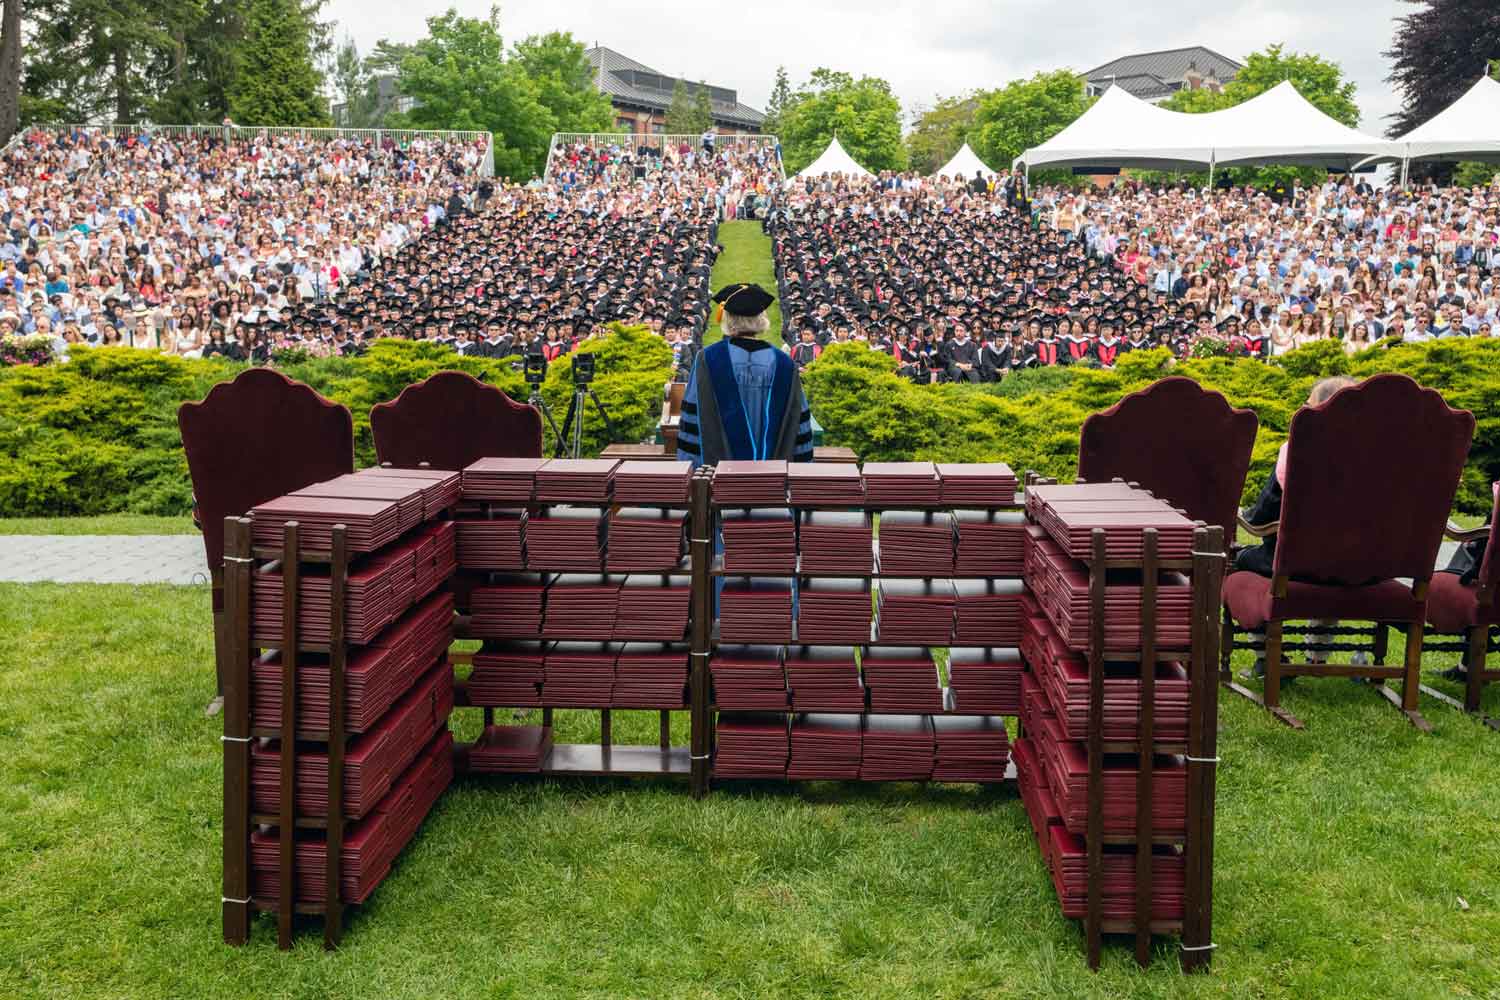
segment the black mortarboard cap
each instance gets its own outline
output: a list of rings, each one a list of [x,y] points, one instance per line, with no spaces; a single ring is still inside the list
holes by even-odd
[[[757,316],[766,311],[776,299],[757,284],[734,284],[726,286],[714,295],[713,301],[722,305],[725,311],[733,315],[749,317]]]

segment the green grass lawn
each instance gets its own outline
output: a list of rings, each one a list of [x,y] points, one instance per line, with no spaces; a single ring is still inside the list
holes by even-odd
[[[323,953],[316,922],[309,923],[291,955],[276,952],[274,926],[262,918],[245,949],[223,946],[219,926],[221,722],[201,714],[212,684],[208,594],[204,588],[0,584],[0,996],[11,997],[753,997],[1492,997],[1500,995],[1500,798],[1493,794],[1500,736],[1459,714],[1424,702],[1437,734],[1421,737],[1375,694],[1342,680],[1300,681],[1285,701],[1309,726],[1296,734],[1232,695],[1223,702],[1214,938],[1219,946],[1211,976],[1182,978],[1166,941],[1149,970],[1137,970],[1126,945],[1108,946],[1100,973],[1085,970],[1078,926],[1060,918],[1019,802],[1012,794],[955,787],[762,784],[722,790],[696,803],[681,785],[489,779],[463,780],[450,790],[372,901],[354,915],[339,953]],[[592,713],[559,713],[560,740],[594,737]],[[626,718],[616,731],[648,742],[653,716]],[[462,712],[458,728],[472,732],[477,712]],[[1500,691],[1488,692],[1486,708],[1500,714]]]
[[[40,517],[0,518],[0,535],[113,535],[198,534],[190,517],[164,517],[124,513],[93,516],[44,518]]]
[[[715,293],[725,285],[742,282],[757,283],[775,297],[778,293],[771,253],[771,240],[763,232],[761,222],[751,220],[721,223],[718,242],[725,248],[712,270],[711,289]],[[779,299],[769,310],[770,330],[760,338],[781,347],[781,309]],[[710,308],[710,324],[703,339],[705,345],[721,340],[722,332],[716,318],[718,307],[713,303]]]

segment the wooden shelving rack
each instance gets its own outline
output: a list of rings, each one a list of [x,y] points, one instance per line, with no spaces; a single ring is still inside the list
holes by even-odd
[[[235,945],[248,941],[251,912],[274,911],[277,915],[279,948],[290,949],[295,915],[321,915],[324,919],[324,944],[332,950],[341,941],[345,905],[340,895],[344,825],[343,784],[345,747],[345,671],[348,655],[345,625],[345,605],[349,558],[345,526],[333,526],[329,551],[310,551],[301,546],[297,521],[286,523],[280,549],[252,548],[249,518],[227,518],[225,526],[225,600],[231,669],[226,672],[224,703],[224,810],[222,915],[225,941]],[[274,559],[282,564],[281,728],[251,727],[251,664],[260,648],[251,639],[251,576],[255,563]],[[329,660],[329,723],[327,732],[310,732],[297,725],[297,682],[299,653],[327,653]],[[324,564],[330,569],[330,641],[322,644],[302,642],[299,627],[299,585],[303,567]],[[326,831],[326,897],[322,903],[310,904],[296,902],[295,830],[312,828]],[[327,816],[322,818],[298,815],[295,792],[298,744],[323,744],[328,755]],[[273,816],[252,815],[250,781],[252,740],[276,737],[280,750],[280,812]],[[250,832],[260,825],[277,827],[279,899],[269,900],[252,896]]]
[[[1159,559],[1157,531],[1145,528],[1141,559],[1112,558],[1107,553],[1107,532],[1097,528],[1090,535],[1090,558],[1083,560],[1088,572],[1090,609],[1087,660],[1089,670],[1087,816],[1088,911],[1083,923],[1088,965],[1099,968],[1103,935],[1133,935],[1136,961],[1144,967],[1150,960],[1152,935],[1179,934],[1181,965],[1185,972],[1206,968],[1211,962],[1214,813],[1217,755],[1217,680],[1220,633],[1218,618],[1224,566],[1223,528],[1201,526],[1195,531],[1191,559]],[[1139,662],[1139,739],[1134,742],[1104,741],[1105,660]],[[1141,576],[1141,645],[1132,650],[1105,649],[1105,610],[1108,570],[1137,570]],[[1189,677],[1189,724],[1186,745],[1155,739],[1155,663],[1186,659]],[[1187,762],[1187,815],[1184,835],[1165,837],[1155,833],[1152,762],[1155,754],[1181,754]],[[1105,835],[1103,828],[1103,766],[1106,753],[1136,756],[1136,830],[1133,837]],[[1190,649],[1159,650],[1156,643],[1158,579],[1162,570],[1189,574],[1192,586]],[[1135,845],[1135,914],[1132,920],[1114,920],[1103,917],[1103,846]],[[1153,847],[1165,844],[1182,849],[1186,877],[1183,920],[1152,919]]]
[[[659,739],[656,746],[624,745],[613,743],[611,712],[621,706],[600,706],[600,741],[595,744],[554,744],[541,766],[538,775],[628,778],[687,778],[696,797],[705,794],[708,786],[703,718],[707,703],[707,672],[705,659],[696,653],[702,648],[700,637],[707,612],[701,601],[707,582],[708,559],[712,556],[711,542],[706,548],[700,540],[707,513],[706,471],[693,477],[691,498],[686,509],[689,544],[687,566],[691,575],[691,606],[689,630],[685,644],[689,649],[689,682],[686,708],[659,709]],[[458,683],[455,692],[455,707],[481,707],[484,727],[492,726],[496,708],[535,708],[531,706],[475,705],[464,684]],[[685,712],[690,716],[690,746],[671,745],[671,716]],[[461,774],[467,771],[468,753],[474,744],[461,744],[456,747],[456,767]],[[458,639],[481,638],[472,632],[466,616],[460,615],[456,632]],[[554,707],[542,705],[542,726],[552,726]],[[552,571],[508,570],[511,575],[535,575],[542,580]],[[682,504],[637,504],[631,506],[682,510]],[[552,642],[557,637],[523,636],[516,641]],[[571,504],[576,507],[597,507],[607,513],[614,504]],[[569,709],[590,710],[569,705]]]
[[[904,504],[894,505],[870,504],[797,504],[789,501],[786,505],[798,520],[807,513],[818,511],[844,511],[863,512],[871,519],[886,511],[930,511],[936,513],[969,510],[1021,513],[1022,507],[1019,502],[985,505]],[[873,570],[866,572],[811,572],[802,570],[800,554],[795,572],[783,574],[757,572],[749,575],[761,577],[782,577],[795,580],[830,579],[863,579],[874,581],[885,579],[988,580],[1017,579],[999,576],[985,577],[960,574],[918,574],[881,571],[878,560],[879,538],[874,541],[876,559]],[[885,647],[908,647],[924,644],[905,641],[884,641],[879,638],[877,621],[872,617],[868,640],[864,643],[803,641],[799,637],[794,616],[791,640],[785,646],[856,646],[863,649]],[[711,534],[702,554],[709,567],[703,586],[705,608],[712,608],[713,578],[748,575],[724,571],[723,557],[713,554]],[[703,664],[705,693],[710,686],[708,663],[719,642],[717,620],[709,624],[710,615],[705,614],[704,619],[709,631],[698,658]],[[721,504],[712,500],[712,470],[699,470],[707,495],[705,517],[712,518],[721,510],[744,509],[743,505],[732,503]],[[703,724],[708,736],[708,755],[712,758],[714,725],[718,707],[710,703],[706,707]],[[979,717],[996,716],[995,712],[965,712],[960,709],[939,713],[920,713],[936,717],[944,715]],[[956,638],[946,645],[926,644],[928,649],[987,648],[991,646],[957,642]],[[818,714],[847,715],[904,715],[919,714],[908,712],[890,713],[866,710],[859,712],[822,711]],[[1006,783],[1013,785],[1015,770],[1013,762],[1008,765]],[[783,711],[789,718],[798,713],[789,707]],[[948,703],[949,689],[943,688],[944,702]],[[719,778],[723,781],[742,780],[734,778]]]

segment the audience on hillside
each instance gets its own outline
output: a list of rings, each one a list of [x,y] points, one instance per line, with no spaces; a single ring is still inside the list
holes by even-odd
[[[647,150],[561,146],[554,181],[500,186],[477,176],[481,147],[451,140],[419,140],[408,144],[231,133],[231,139],[146,133],[124,137],[40,129],[29,133],[5,160],[0,205],[0,330],[51,336],[61,353],[72,343],[123,344],[181,354],[266,360],[277,349],[301,349],[315,355],[357,353],[376,337],[397,336],[448,344],[463,353],[502,356],[535,349],[553,358],[614,320],[643,324],[662,334],[686,364],[707,325],[708,286],[718,220],[764,211],[781,175],[773,147],[723,143],[716,153],[690,146]]]
[[[833,341],[862,341],[896,355],[904,372],[919,380],[992,380],[1015,368],[1085,361],[1110,367],[1124,351],[1165,345],[1178,354],[1209,353],[1270,357],[1319,339],[1336,339],[1351,353],[1390,337],[1416,341],[1452,336],[1490,336],[1500,315],[1500,188],[1399,191],[1345,179],[1271,194],[1244,189],[1206,191],[1126,182],[1084,191],[1044,188],[1025,195],[1020,178],[932,178],[889,174],[873,178],[795,178],[770,212],[788,344],[803,365]]]
[[[478,177],[482,146],[455,139],[374,140],[227,130],[196,135],[35,129],[26,133],[0,164],[0,331],[51,338],[61,353],[71,344],[121,344],[179,354],[267,360],[278,348],[347,355],[389,335],[451,345],[463,354],[558,356],[613,321],[644,324],[663,335],[686,366],[708,324],[709,279],[720,220],[762,218],[773,243],[788,348],[804,367],[830,343],[853,340],[891,353],[914,380],[985,381],[1022,368],[1079,362],[1110,366],[1130,350],[1166,345],[1180,356],[1216,352],[1269,358],[1315,340],[1336,339],[1351,353],[1382,341],[1491,335],[1500,316],[1500,187],[1400,190],[1345,178],[1306,188],[1198,190],[1120,180],[1103,189],[1028,188],[1020,177],[926,178],[911,174],[783,180],[778,149],[767,141],[558,144],[546,179],[515,187]]]
[[[0,329],[49,334],[59,342],[124,343],[182,354],[201,353],[217,333],[229,341],[239,326],[294,309],[301,303],[338,300],[354,277],[426,233],[472,195],[483,146],[451,139],[419,138],[406,142],[272,135],[256,130],[218,130],[198,135],[145,131],[115,136],[96,130],[32,129],[0,160]]]
[[[783,176],[777,146],[759,137],[739,137],[735,140],[695,146],[688,142],[596,145],[582,142],[558,146],[553,150],[547,178],[567,193],[588,186],[634,187],[652,191],[664,190],[680,196],[710,198],[721,220],[762,218],[775,192],[780,188]]]

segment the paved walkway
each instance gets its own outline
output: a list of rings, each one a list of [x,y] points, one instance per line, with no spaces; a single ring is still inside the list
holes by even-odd
[[[0,536],[0,582],[130,583],[207,584],[208,578],[202,539],[196,535],[15,536]],[[1447,565],[1457,545],[1445,541],[1437,561],[1438,569]]]
[[[129,584],[161,583],[187,585],[209,582],[202,538],[196,535],[103,535],[49,536],[17,535],[0,537],[0,582],[124,583]]]

